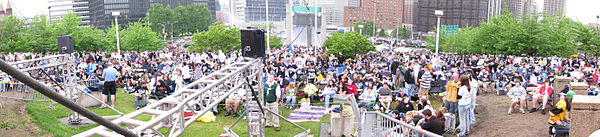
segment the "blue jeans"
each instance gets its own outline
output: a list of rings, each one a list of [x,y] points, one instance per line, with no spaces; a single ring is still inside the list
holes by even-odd
[[[451,113],[455,115],[458,115],[458,102],[451,102],[446,100],[444,103],[444,107],[446,107],[449,113]]]
[[[135,100],[134,102],[137,108],[138,107],[142,107],[146,106],[147,102],[147,98],[146,95],[142,95],[141,99],[139,96],[135,96]],[[142,104],[140,104],[140,100],[142,100]]]
[[[503,82],[497,82],[496,84],[496,88],[504,88],[505,87],[505,83]]]
[[[471,123],[470,116],[471,115],[470,110],[468,107],[469,106],[459,106],[458,108],[459,112],[459,116],[460,124],[459,129],[460,127],[460,132],[458,135],[461,137],[463,137],[470,133],[470,127]]]
[[[367,111],[370,111],[371,105],[371,103],[369,102],[361,102],[357,105],[361,108],[364,108],[362,107],[366,108]]]
[[[413,94],[413,89],[415,85],[416,84],[405,84],[406,87],[405,88],[409,90],[407,92],[409,96],[419,95],[417,94],[419,93],[415,92]]]
[[[0,84],[0,91],[5,91],[6,89],[6,84]]]
[[[330,103],[330,99],[333,98],[334,94],[335,96],[335,92],[331,92],[333,93],[325,93],[323,94],[324,98],[325,102],[324,100],[325,104],[324,107],[327,108],[328,108],[330,104],[328,103]]]
[[[288,108],[288,106],[288,105],[290,102],[291,101],[290,107],[289,108],[292,109],[293,109],[296,102],[296,97],[294,96],[287,96],[285,97],[286,99],[285,103],[284,108]]]
[[[470,121],[471,125],[476,123],[476,122],[474,114],[474,109],[472,109],[474,108],[470,109],[470,113],[469,118],[470,116]]]

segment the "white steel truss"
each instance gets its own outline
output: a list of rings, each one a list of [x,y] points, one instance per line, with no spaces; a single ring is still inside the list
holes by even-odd
[[[124,125],[128,127],[130,131],[140,136],[178,136],[182,134],[188,126],[192,124],[197,119],[209,111],[220,102],[226,99],[229,95],[248,83],[245,79],[250,79],[250,83],[256,83],[251,87],[246,86],[245,88],[249,88],[258,87],[257,91],[262,91],[263,76],[262,71],[262,59],[245,59],[228,65],[222,69],[191,83],[182,88],[177,89],[173,94],[134,112],[125,115],[110,122],[120,125]],[[105,126],[99,126],[74,136],[77,137],[101,136],[110,137],[123,136],[114,132],[110,131]],[[153,117],[148,121],[139,120],[139,117],[144,115],[150,115]],[[193,116],[186,118],[183,112],[190,112],[194,114]],[[167,129],[168,131],[164,133],[159,132],[160,129]],[[264,125],[262,125],[262,133],[264,136]],[[262,96],[259,95],[259,101],[262,101]]]

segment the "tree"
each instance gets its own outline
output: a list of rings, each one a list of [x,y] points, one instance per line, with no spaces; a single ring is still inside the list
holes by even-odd
[[[113,24],[104,30],[107,32],[104,34],[104,38],[101,40],[106,44],[104,50],[109,51],[114,51],[117,49],[116,40],[116,27],[113,22]],[[124,32],[123,34],[124,29],[123,28],[125,27],[120,25],[119,28],[119,38],[125,37],[124,36]]]
[[[241,34],[239,29],[233,26],[227,26],[223,24],[217,23],[213,23],[213,25],[209,26],[208,30],[198,33],[194,34],[192,37],[193,44],[187,48],[191,51],[216,50],[220,50],[227,51],[231,49],[241,49]]]
[[[24,29],[23,25],[25,21],[17,18],[17,16],[11,16],[13,15],[2,18],[0,18],[0,51],[5,52],[12,52],[16,50],[25,50],[27,49],[25,47],[21,46],[21,45],[25,44],[23,40],[24,38],[21,33],[25,30]]]
[[[151,28],[144,26],[143,22],[130,22],[127,27],[123,31],[123,37],[121,41],[121,46],[119,47],[123,50],[136,50],[140,51],[149,50],[157,50],[162,48],[164,43],[159,37],[159,36],[152,32]]]
[[[366,23],[360,22],[355,23],[353,27],[354,27],[354,30],[360,34],[361,28],[360,29],[359,25],[364,25],[362,29],[362,35],[365,36],[372,36],[373,32],[373,21],[367,21]]]
[[[282,41],[281,37],[271,35],[269,40],[270,44],[269,43],[270,48],[281,48],[282,46]]]
[[[370,51],[374,51],[375,47],[366,39],[366,37],[361,36],[358,32],[340,33],[335,32],[332,37],[331,37],[324,42],[324,45],[327,49],[326,53],[329,54],[336,54],[341,51],[344,55],[349,57],[354,58],[356,54],[364,54]]]
[[[387,33],[386,32],[385,28],[380,28],[382,29],[377,29],[377,37],[388,37]]]
[[[168,4],[166,9],[162,4],[156,3],[151,7],[153,8],[148,9],[150,25],[152,29],[154,32],[158,32],[162,34],[164,28],[165,33],[166,32],[170,32],[166,30],[168,25],[169,25],[168,22],[175,21],[175,13],[170,8],[170,4],[169,6]]]
[[[412,31],[404,27],[399,27],[396,29],[392,30],[391,36],[396,38],[399,39],[406,39],[410,38]],[[397,38],[396,36],[397,33]]]
[[[212,18],[210,10],[203,4],[198,5],[190,4],[186,6],[179,5],[173,9],[170,4],[165,7],[162,4],[156,3],[148,11],[150,18],[150,25],[155,33],[156,32],[162,33],[163,27],[165,30],[165,32],[171,32],[171,22],[173,25],[173,30],[175,34],[179,33],[190,32],[199,32],[204,31],[208,29],[212,22]]]

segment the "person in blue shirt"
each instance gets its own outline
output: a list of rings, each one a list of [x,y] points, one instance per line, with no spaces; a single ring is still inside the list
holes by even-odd
[[[113,66],[111,63],[107,63],[107,68],[103,70],[102,76],[104,79],[105,80],[104,85],[102,101],[105,102],[106,102],[107,96],[110,95],[111,99],[111,106],[114,107],[116,90],[116,80],[118,72]],[[104,104],[101,108],[105,108]]]

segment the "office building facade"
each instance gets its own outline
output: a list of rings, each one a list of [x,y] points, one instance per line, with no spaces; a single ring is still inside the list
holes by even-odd
[[[51,21],[54,21],[60,19],[65,15],[70,12],[71,12],[79,16],[79,17],[82,21],[81,25],[86,26],[90,24],[89,7],[89,0],[50,0],[49,2],[48,0],[49,8],[49,16]]]
[[[266,0],[244,0],[244,2],[238,3],[237,7],[243,8],[244,16],[244,21],[248,23],[249,22],[265,22],[266,20]],[[288,4],[288,0],[269,0],[269,21],[276,22],[281,22],[285,21],[286,13],[286,4]]]
[[[148,11],[152,6],[153,4],[158,3],[164,6],[171,5],[172,9],[179,5],[186,6],[190,4],[201,4],[208,3],[204,5],[206,5],[212,13],[213,19],[215,19],[215,0],[89,0],[89,7],[90,23],[96,27],[102,29],[104,29],[112,25],[114,21],[114,17],[112,16],[112,12],[120,11],[120,15],[118,18],[120,24],[128,24],[126,23],[137,21],[146,17]],[[214,6],[209,6],[212,4]]]
[[[403,10],[404,0],[362,0],[360,6],[356,7],[357,6],[348,6],[344,7],[344,26],[350,26],[358,22],[374,21],[375,27],[379,29],[384,28],[391,29],[402,25],[403,14]]]
[[[344,25],[344,7],[348,5],[348,0],[322,0],[321,2],[320,0],[323,10],[322,14],[323,13],[326,18],[325,19],[325,24],[328,26],[333,26],[340,27]]]
[[[468,26],[476,27],[479,26],[481,21],[485,21],[488,16],[488,0],[419,0],[415,11],[414,24],[414,31],[423,34],[431,31],[435,31],[435,28],[437,24],[437,17],[434,13],[435,10],[441,10],[445,13],[441,18],[441,25],[457,25],[461,28]]]
[[[488,19],[496,16],[501,15],[504,9],[508,9],[508,12],[514,14],[512,15],[516,18],[520,18],[522,16],[530,16],[536,11],[535,5],[534,7],[535,1],[533,0],[489,0],[488,5]]]
[[[544,0],[544,5],[543,9],[544,13],[548,16],[564,16],[566,11],[566,0]]]

